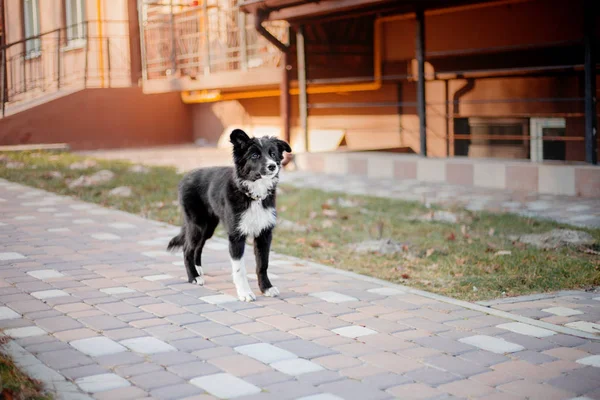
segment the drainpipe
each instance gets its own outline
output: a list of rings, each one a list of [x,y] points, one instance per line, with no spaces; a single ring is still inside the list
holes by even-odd
[[[426,116],[425,82],[425,75],[424,66],[425,62],[424,58],[425,48],[425,28],[424,26],[425,22],[423,9],[418,9],[416,12],[416,56],[418,67],[417,97],[420,132],[420,155],[426,158],[427,154]]]
[[[587,0],[584,4],[586,5],[584,14],[584,49],[585,63],[584,65],[585,85],[585,158],[586,162],[593,165],[597,164],[597,149],[598,145],[597,138],[596,92],[595,52],[594,35],[594,13],[590,11],[593,3]]]
[[[262,25],[267,15],[264,11],[258,10],[255,16],[255,30],[268,41],[282,52],[282,75],[280,85],[280,111],[283,137],[289,144],[290,140],[290,119],[290,95],[289,91],[290,85],[288,72],[289,56],[289,45],[284,44],[275,37]]]
[[[99,49],[98,62],[99,75],[100,75],[101,88],[104,88],[105,77],[104,76],[104,55],[103,42],[104,38],[103,33],[102,8],[102,0],[96,0],[97,21],[98,49]]]

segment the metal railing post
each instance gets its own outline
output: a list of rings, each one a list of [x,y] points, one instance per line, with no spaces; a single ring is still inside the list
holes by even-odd
[[[61,45],[61,32],[59,28],[58,32],[57,45],[56,53],[57,59],[57,66],[56,64],[57,72],[57,89],[60,89],[61,85],[61,66],[60,59],[61,53],[60,49]]]
[[[204,44],[204,74],[206,75],[210,74],[210,38],[209,31],[208,6],[207,1],[202,1],[203,23],[205,37]]]
[[[1,89],[0,96],[0,101],[2,117],[4,118],[5,114],[5,109],[6,97],[5,99],[6,91],[5,81],[6,73],[6,49],[2,49],[0,56],[0,85]]]
[[[108,79],[108,86],[110,89],[111,85],[111,65],[110,46],[110,42],[109,38],[106,38],[107,61]]]
[[[173,9],[173,0],[170,0],[170,23],[171,45],[171,75],[175,75],[177,71],[176,48],[175,22],[175,20]]]
[[[138,0],[138,13],[139,19],[140,41],[141,52],[142,64],[142,78],[145,82],[148,78],[147,63],[146,49],[146,45],[145,26],[147,25],[146,18],[147,7],[143,4],[143,0]]]
[[[246,23],[246,14],[243,12],[238,12],[238,16],[239,16],[238,20],[240,43],[241,70],[246,71],[248,68],[248,57]]]
[[[87,86],[88,75],[88,71],[89,65],[88,67],[89,59],[88,61],[89,40],[89,22],[85,21],[85,32],[86,32],[84,48],[84,88],[88,87]]]
[[[297,63],[298,73],[299,103],[299,112],[301,129],[305,143],[305,151],[310,152],[309,134],[308,127],[308,101],[307,94],[306,71],[306,58],[304,32],[304,26],[300,25],[297,29],[296,34]]]

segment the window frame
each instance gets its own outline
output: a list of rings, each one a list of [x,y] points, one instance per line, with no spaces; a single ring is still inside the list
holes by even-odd
[[[64,0],[63,4],[65,12],[65,24],[66,46],[63,47],[63,50],[82,47],[85,45],[86,38],[85,21],[85,0]],[[73,5],[75,5],[76,11],[74,16],[72,12]]]
[[[22,7],[23,31],[24,39],[40,35],[39,0],[23,0]],[[25,54],[27,59],[37,57],[41,55],[41,40],[40,38],[25,40]]]

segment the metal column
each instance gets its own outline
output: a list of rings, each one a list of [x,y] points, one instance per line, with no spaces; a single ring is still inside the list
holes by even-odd
[[[584,71],[585,69],[585,158],[587,163],[593,164],[597,164],[597,126],[596,103],[596,86],[594,28],[594,22],[595,14],[590,11],[594,9],[592,1],[585,1],[584,14],[584,36],[585,58]]]
[[[416,57],[418,65],[417,73],[418,77],[417,86],[417,109],[419,118],[420,136],[420,155],[426,157],[427,155],[426,116],[425,82],[424,54],[425,36],[425,26],[424,13],[423,9],[418,9],[416,12]]]
[[[171,74],[172,76],[176,75],[177,71],[177,61],[176,57],[177,52],[176,47],[175,22],[174,9],[173,10],[174,3],[173,5],[173,0],[170,0],[170,28],[171,50],[171,56],[170,54],[171,62]]]
[[[305,151],[309,153],[310,146],[309,146],[308,123],[308,109],[306,73],[306,58],[304,38],[304,26],[298,26],[296,34],[297,60],[298,72],[299,100],[299,111],[301,130],[304,136],[305,144]]]
[[[282,130],[283,138],[286,142],[290,143],[290,105],[289,82],[288,68],[289,62],[289,58],[288,51],[282,53],[282,62],[283,66],[281,79],[280,86],[280,110]]]

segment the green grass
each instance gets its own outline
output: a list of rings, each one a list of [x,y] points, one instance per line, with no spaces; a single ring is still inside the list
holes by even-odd
[[[11,358],[4,354],[0,353],[0,399],[31,400],[52,400],[53,396],[44,392],[42,384],[38,381],[31,379],[18,369]]]
[[[566,225],[505,214],[451,210],[461,215],[457,224],[418,221],[414,218],[431,212],[420,203],[361,196],[356,196],[283,186],[278,199],[278,217],[308,226],[310,231],[301,233],[278,230],[273,243],[274,251],[402,284],[465,300],[478,300],[567,289],[585,288],[600,285],[600,258],[576,248],[564,248],[556,250],[542,250],[523,245],[510,239],[512,235],[543,232]],[[129,172],[130,163],[118,161],[102,161],[86,171],[72,171],[69,166],[82,158],[72,154],[17,153],[7,155],[8,159],[0,164],[0,177],[17,182],[133,213],[153,219],[178,225],[180,218],[176,202],[176,189],[181,176],[173,168],[151,167],[147,174]],[[391,238],[406,245],[403,254],[390,255],[370,254],[358,255],[347,250],[349,244],[380,237]],[[69,189],[65,181],[100,170],[110,169],[117,175],[109,184],[86,188]],[[327,201],[339,197],[361,203],[354,208],[330,207],[338,213],[334,218],[323,214]],[[124,199],[109,196],[107,191],[118,186],[130,186],[134,192],[133,197]],[[22,162],[23,168],[6,168],[6,161]],[[585,229],[600,243],[600,230]],[[50,178],[50,171],[60,171],[64,179]],[[500,250],[511,251],[510,255],[495,255]]]

